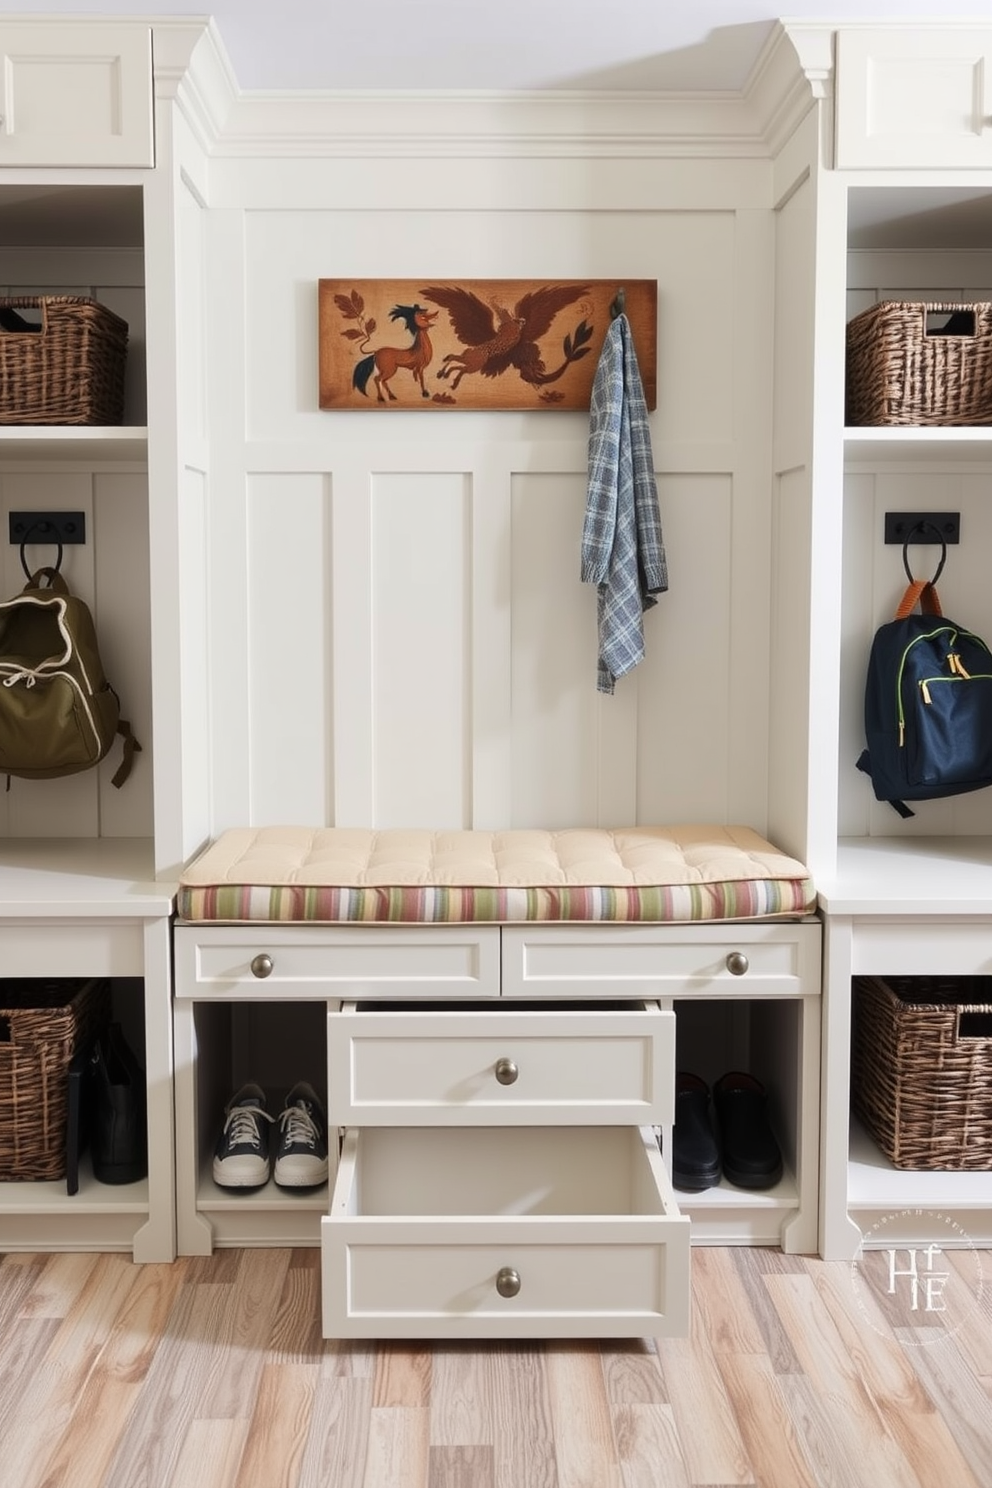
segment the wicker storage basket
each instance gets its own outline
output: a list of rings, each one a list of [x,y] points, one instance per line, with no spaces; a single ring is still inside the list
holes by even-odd
[[[992,303],[961,304],[884,301],[855,317],[847,326],[846,421],[849,426],[992,425]],[[930,314],[938,318],[935,324],[965,326],[965,334],[947,334],[927,327]]]
[[[992,977],[863,977],[853,980],[852,1105],[883,1152],[897,1168],[928,1170],[992,1170]]]
[[[125,370],[128,328],[123,320],[93,299],[69,296],[26,296],[0,298],[0,423],[34,425],[118,425],[123,423]]]
[[[110,983],[104,979],[61,979],[0,979],[0,1180],[47,1180],[63,1178],[66,1172],[66,1136],[69,1066],[77,1049],[84,1045],[108,1022],[110,1015]]]

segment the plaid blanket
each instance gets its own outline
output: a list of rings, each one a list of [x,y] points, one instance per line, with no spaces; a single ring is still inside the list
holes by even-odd
[[[588,490],[581,549],[581,579],[598,585],[598,643],[597,690],[613,694],[616,679],[630,671],[644,656],[643,611],[657,604],[656,595],[668,589],[667,561],[664,549],[646,405],[629,322],[623,313],[612,321],[605,338],[592,387],[588,457]]]

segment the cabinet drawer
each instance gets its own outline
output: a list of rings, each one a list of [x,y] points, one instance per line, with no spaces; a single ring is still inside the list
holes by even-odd
[[[651,1128],[604,1128],[347,1130],[329,1215],[322,1220],[323,1331],[326,1337],[563,1337],[680,1335],[688,1331],[689,1223],[678,1212]]]
[[[268,999],[282,995],[319,999],[488,998],[499,997],[499,927],[410,926],[326,927],[179,925],[175,931],[177,997],[249,999]]]
[[[502,943],[502,995],[538,999],[597,997],[674,997],[773,996],[794,997],[819,990],[819,924],[807,923],[800,925],[741,925],[694,929],[682,927],[610,925],[604,926],[504,927]]]
[[[675,1015],[639,1002],[608,1007],[531,1009],[513,1005],[490,1008],[371,1008],[350,1004],[328,1015],[328,1079],[331,1123],[341,1125],[539,1125],[664,1123],[673,1119]]]

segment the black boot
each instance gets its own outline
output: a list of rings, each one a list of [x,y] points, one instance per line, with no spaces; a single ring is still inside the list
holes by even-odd
[[[134,1182],[147,1176],[147,1099],[145,1075],[125,1039],[120,1025],[112,1022],[97,1041],[94,1049],[95,1095],[91,1140],[94,1176],[103,1184],[124,1184]]]

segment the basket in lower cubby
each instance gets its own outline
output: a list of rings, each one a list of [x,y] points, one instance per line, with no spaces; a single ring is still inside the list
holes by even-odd
[[[0,1180],[43,1181],[63,1179],[66,1174],[67,1129],[69,1097],[69,1068],[76,1053],[86,1047],[109,1021],[111,1013],[111,984],[106,978],[0,978]]]
[[[854,1110],[887,1158],[899,1169],[952,1171],[992,1169],[992,976],[861,976],[853,980],[851,1097]]]

